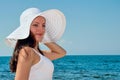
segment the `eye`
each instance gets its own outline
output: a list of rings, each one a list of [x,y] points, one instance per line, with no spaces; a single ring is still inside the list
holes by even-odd
[[[32,26],[38,27],[38,24],[33,24]]]
[[[41,25],[44,27],[45,27],[45,24]]]

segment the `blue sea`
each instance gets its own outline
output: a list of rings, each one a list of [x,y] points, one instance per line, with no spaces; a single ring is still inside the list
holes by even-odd
[[[55,66],[55,68],[53,76],[53,80],[120,80],[120,55],[68,55],[64,57],[54,61],[53,62]],[[15,74],[11,73],[9,69],[9,63],[10,57],[0,57],[0,80],[14,80],[14,78]]]

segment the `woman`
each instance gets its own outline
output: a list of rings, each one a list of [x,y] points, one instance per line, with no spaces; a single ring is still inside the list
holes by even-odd
[[[13,55],[10,62],[10,67],[11,71],[16,73],[15,78],[15,80],[52,80],[53,70],[54,72],[54,66],[52,62],[52,60],[54,60],[62,57],[65,56],[66,52],[64,49],[57,44],[55,43],[62,35],[64,31],[65,27],[65,18],[63,14],[58,10],[55,10],[55,9],[42,12],[40,12],[40,10],[36,8],[29,8],[22,13],[20,17],[20,27],[19,27],[7,37],[6,41],[10,46],[14,46],[14,50]],[[39,43],[43,43],[51,50],[40,50],[39,47]]]

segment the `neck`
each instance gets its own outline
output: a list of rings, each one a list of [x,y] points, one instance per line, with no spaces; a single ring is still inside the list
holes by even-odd
[[[37,50],[38,50],[39,44],[40,43],[36,43],[35,47],[33,47]]]

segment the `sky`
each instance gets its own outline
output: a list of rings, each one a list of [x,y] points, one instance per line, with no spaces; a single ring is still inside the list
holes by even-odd
[[[18,0],[1,0],[0,3],[0,49],[0,56],[11,56],[13,51],[13,48],[9,47],[4,41],[6,36],[7,36],[19,26],[19,18],[21,14],[25,9],[33,7],[36,7],[43,11],[51,9],[58,9],[62,11],[66,17],[67,24],[66,27],[65,31],[63,35],[59,41],[57,43],[63,47],[67,52],[67,55],[120,55],[120,0]],[[41,49],[45,49],[45,45],[41,45]]]

